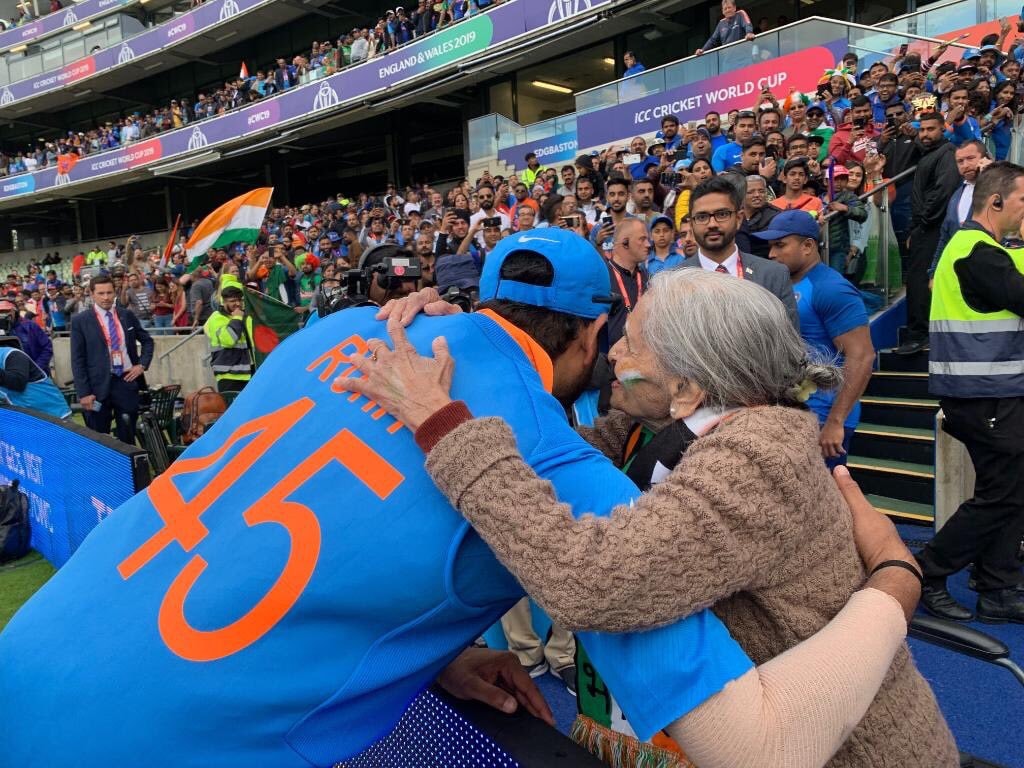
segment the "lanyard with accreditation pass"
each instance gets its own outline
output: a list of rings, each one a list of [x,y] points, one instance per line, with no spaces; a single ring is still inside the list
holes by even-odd
[[[744,279],[744,273],[742,259],[738,252],[737,254],[736,267],[736,275],[740,280]]]
[[[621,276],[618,269],[613,264],[612,272],[618,284],[619,290],[622,296],[625,307],[628,312],[632,310],[632,303],[628,294]],[[635,274],[637,286],[638,299],[642,293],[642,278],[638,267]]]

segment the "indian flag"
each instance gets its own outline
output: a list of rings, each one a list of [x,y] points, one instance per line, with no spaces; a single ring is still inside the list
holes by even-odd
[[[194,260],[204,255],[212,248],[226,247],[234,243],[256,243],[274,188],[258,188],[229,201],[212,212],[199,224],[186,244],[186,252]]]

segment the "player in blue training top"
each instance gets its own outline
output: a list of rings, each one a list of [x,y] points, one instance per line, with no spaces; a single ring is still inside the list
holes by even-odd
[[[818,245],[820,231],[818,222],[804,211],[788,211],[775,216],[768,229],[752,234],[772,243],[770,257],[790,269],[800,320],[800,331],[809,349],[825,360],[837,360],[843,366],[843,380],[840,388],[813,392],[806,403],[818,417],[821,427],[820,441],[823,455],[830,468],[845,463],[853,434],[860,418],[860,401],[871,375],[875,357],[867,314],[859,292],[849,281],[821,260]]]
[[[411,700],[453,659],[522,596],[522,589],[428,478],[412,434],[374,403],[334,387],[335,379],[355,374],[350,357],[369,354],[366,340],[387,335],[370,307],[333,314],[281,344],[217,424],[151,485],[101,523],[60,571],[22,607],[0,636],[0,736],[5,764],[85,768],[134,765],[302,768],[330,765],[355,755],[389,733]],[[451,393],[482,416],[500,416],[512,425],[528,462],[575,511],[604,514],[639,494],[630,480],[568,427],[564,407],[588,384],[610,296],[608,271],[587,241],[561,229],[550,229],[507,237],[488,257],[481,282],[482,312],[416,323],[408,338],[422,353],[442,334],[459,361]],[[580,634],[581,641],[641,740],[682,717],[751,669],[751,662],[712,613],[705,611],[660,629],[623,635]],[[839,692],[823,685],[818,703],[836,706]]]
[[[326,766],[357,754],[390,731],[408,704],[443,668],[522,596],[522,589],[430,481],[411,433],[373,403],[331,387],[335,377],[353,373],[348,356],[366,354],[366,339],[387,335],[371,307],[338,312],[288,339],[271,356],[221,420],[149,487],[99,525],[65,566],[22,608],[0,636],[0,714],[4,759],[12,765],[80,766]],[[417,323],[409,337],[423,351],[442,333],[460,359],[453,392],[481,414],[502,416],[516,429],[524,455],[575,509],[603,514],[639,493],[629,480],[569,428],[561,402],[571,403],[587,384],[610,295],[608,271],[595,250],[580,237],[555,229],[507,238],[489,257],[480,296],[500,301],[487,311]],[[607,679],[637,731],[652,733],[686,713],[751,668],[751,662],[712,613],[705,612],[660,630],[632,635],[581,636],[595,665],[617,669]],[[559,269],[544,285],[526,284],[499,267],[516,250],[532,252]],[[518,328],[500,314],[517,317]]]

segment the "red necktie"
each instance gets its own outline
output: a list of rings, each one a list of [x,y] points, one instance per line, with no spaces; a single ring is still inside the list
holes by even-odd
[[[716,267],[715,271],[721,273],[728,274],[728,270],[721,264],[720,264]]]

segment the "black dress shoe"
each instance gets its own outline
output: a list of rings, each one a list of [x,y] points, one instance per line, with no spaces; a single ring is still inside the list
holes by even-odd
[[[920,602],[925,611],[939,618],[962,622],[971,621],[975,615],[968,609],[955,601],[947,589],[943,586],[927,586],[922,587],[922,593]]]
[[[909,340],[893,350],[893,353],[899,355],[912,355],[929,349],[929,344],[927,339],[921,340]]]
[[[1010,622],[1024,624],[1024,596],[1015,589],[1003,589],[980,593],[977,605],[977,616],[980,621],[993,624]]]

